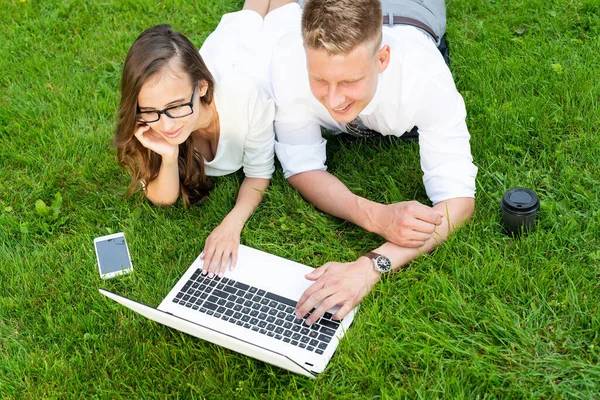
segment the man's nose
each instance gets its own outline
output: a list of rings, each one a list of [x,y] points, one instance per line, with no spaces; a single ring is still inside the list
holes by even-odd
[[[337,108],[343,105],[344,101],[345,101],[345,97],[341,92],[337,86],[338,85],[330,85],[328,89],[328,92],[326,98],[327,105],[331,108]]]

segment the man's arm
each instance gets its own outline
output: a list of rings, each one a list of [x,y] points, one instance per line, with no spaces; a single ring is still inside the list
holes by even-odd
[[[297,189],[304,198],[320,210],[353,223],[392,242],[404,247],[417,248],[423,247],[430,238],[436,227],[440,225],[446,214],[434,208],[429,207],[415,201],[394,203],[389,205],[380,204],[361,197],[352,193],[339,179],[325,171],[317,170],[299,173],[288,178],[289,182]]]
[[[334,318],[341,319],[369,293],[381,277],[380,273],[374,270],[372,260],[363,256],[353,262],[346,263],[328,262],[305,277],[316,282],[304,292],[297,305],[296,313],[299,318],[305,315],[316,306],[315,310],[307,320],[307,324],[312,324],[328,310],[337,305],[342,307],[334,314]],[[373,251],[386,256],[392,261],[393,269],[397,270],[422,254],[430,252],[438,245],[447,239],[450,234],[472,216],[474,211],[474,198],[455,198],[438,203],[433,208],[437,211],[444,213],[443,222],[438,226],[433,234],[420,248],[406,248],[387,242]]]

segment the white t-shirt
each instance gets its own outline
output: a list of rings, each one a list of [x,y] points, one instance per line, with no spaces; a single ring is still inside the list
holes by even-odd
[[[209,162],[205,161],[205,171],[208,176],[221,176],[236,172],[242,167],[246,177],[270,179],[274,171],[274,135],[273,131],[274,103],[255,83],[246,78],[235,76],[230,77],[223,77],[222,81],[217,81],[214,95],[215,105],[219,115],[220,127],[220,134],[216,153],[214,159]]]
[[[456,197],[474,197],[477,168],[473,164],[469,142],[470,136],[465,122],[466,111],[463,99],[456,89],[451,73],[433,42],[428,36],[412,26],[397,26],[392,28],[383,26],[383,44],[391,47],[391,60],[386,70],[379,75],[379,81],[375,96],[358,117],[364,125],[385,135],[400,136],[415,126],[419,127],[420,160],[426,192],[433,204]],[[297,34],[287,36],[280,41],[274,53],[271,68],[271,93],[276,103],[275,128],[276,136],[275,151],[282,165],[286,178],[298,173],[313,170],[326,170],[326,142],[321,135],[321,126],[338,133],[347,131],[345,126],[336,122],[312,94],[310,90],[306,65],[306,58],[301,36]]]
[[[216,29],[205,41],[200,49],[200,53],[215,80],[215,102],[220,121],[220,135],[215,158],[208,163],[205,159],[206,174],[210,176],[220,176],[232,173],[242,168],[247,177],[270,179],[274,170],[274,134],[273,130],[274,108],[273,100],[267,95],[269,62],[273,49],[279,39],[292,31],[300,31],[300,10],[298,4],[292,3],[274,10],[263,19],[257,12],[244,10],[224,15]]]

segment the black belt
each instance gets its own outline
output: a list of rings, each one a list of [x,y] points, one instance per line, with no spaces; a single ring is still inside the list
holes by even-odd
[[[393,25],[409,25],[414,26],[420,28],[424,30],[432,36],[437,43],[439,40],[438,36],[435,33],[429,26],[420,21],[410,18],[398,16],[393,16]],[[389,15],[385,15],[383,18],[383,25],[389,25]]]

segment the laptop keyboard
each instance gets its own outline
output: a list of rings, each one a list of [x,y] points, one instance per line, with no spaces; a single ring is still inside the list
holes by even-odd
[[[318,354],[322,354],[339,326],[339,321],[334,320],[331,313],[326,313],[309,327],[303,323],[308,315],[301,319],[296,318],[294,311],[297,302],[270,292],[230,279],[216,276],[212,278],[202,274],[198,268],[172,301],[183,306],[262,334]]]

